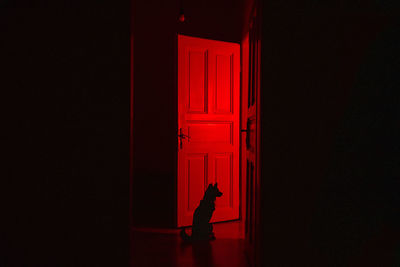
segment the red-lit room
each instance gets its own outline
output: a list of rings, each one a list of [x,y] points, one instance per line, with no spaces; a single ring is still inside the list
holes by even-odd
[[[160,1],[155,9],[152,3],[137,1],[134,19],[133,144],[133,173],[135,181],[133,188],[133,250],[133,263],[150,265],[149,256],[153,249],[178,266],[245,266],[249,259],[244,252],[254,253],[255,200],[246,198],[247,190],[251,190],[250,195],[255,193],[256,130],[257,112],[256,91],[258,87],[258,48],[257,8],[253,2],[235,1],[200,2],[192,1],[174,1],[167,4]],[[179,229],[184,228],[191,232],[193,214],[209,184],[216,184],[223,195],[215,201],[215,211],[212,216],[216,240],[203,247],[177,246]],[[151,10],[151,18],[143,13],[138,10]],[[250,217],[254,222],[245,224],[245,218]],[[253,242],[245,243],[245,236]],[[135,246],[136,242],[149,245]],[[250,67],[253,80],[249,80]],[[254,60],[248,61],[250,53]],[[157,265],[158,257],[152,264]],[[140,100],[147,98],[150,102]],[[157,246],[161,241],[164,245]]]
[[[400,0],[205,0],[31,1],[1,0],[0,5],[0,47],[2,108],[2,146],[0,236],[0,267],[123,267],[169,266],[174,267],[355,267],[362,266],[387,267],[400,266],[400,96]]]
[[[365,218],[376,211],[367,208],[374,200],[368,196],[373,190],[358,178],[355,171],[371,159],[363,152],[364,147],[380,147],[379,138],[358,146],[356,133],[368,126],[361,123],[356,114],[368,110],[361,104],[364,82],[378,73],[374,70],[384,63],[374,61],[371,51],[389,36],[383,34],[397,20],[373,1],[351,5],[344,1],[323,4],[311,1],[182,0],[166,1],[157,0],[151,1],[138,0],[133,3],[131,98],[131,221],[131,266],[364,266],[365,261],[385,264],[395,261],[389,257],[386,263],[378,259],[394,252],[397,230],[384,214],[381,227]],[[216,240],[186,244],[179,234],[183,228],[190,235],[195,212],[210,184],[217,184],[223,194],[215,200],[215,207],[211,219]],[[365,225],[354,230],[354,222],[365,219]],[[347,185],[347,174],[355,187],[359,186],[359,191]],[[380,241],[387,245],[384,251],[376,247]],[[381,203],[394,203],[394,198]],[[374,182],[372,173],[367,178]]]

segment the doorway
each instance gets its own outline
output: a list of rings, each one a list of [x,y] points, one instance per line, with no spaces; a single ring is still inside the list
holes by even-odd
[[[218,183],[218,187],[224,195],[216,200],[216,209],[210,222],[219,222],[239,219],[240,194],[239,187],[240,103],[240,44],[186,36],[178,34],[178,167],[177,190],[177,227],[191,226],[193,213],[203,196],[208,184]]]

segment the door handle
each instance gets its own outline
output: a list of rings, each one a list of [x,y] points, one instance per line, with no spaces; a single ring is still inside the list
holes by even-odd
[[[246,124],[246,129],[241,129],[240,132],[245,132],[246,134],[246,140],[245,138],[246,145],[246,149],[250,149],[250,137],[251,133],[253,130],[251,128],[251,123],[250,118],[248,118]]]
[[[190,140],[190,136],[188,135],[183,134],[183,131],[181,127],[179,130],[179,134],[178,134],[180,145],[180,149],[184,148],[183,147],[183,139],[187,139],[188,141]]]
[[[190,137],[191,136],[183,134],[182,127],[181,129],[180,127],[178,137],[181,139],[185,139],[186,137],[189,141]]]
[[[246,134],[246,138],[245,140],[246,144],[246,148],[249,149],[250,147],[250,134],[251,130],[249,129],[240,129],[241,134],[242,133],[245,132]]]
[[[183,134],[179,134],[178,137],[182,139],[186,139],[186,137],[189,141],[190,137],[190,136]]]

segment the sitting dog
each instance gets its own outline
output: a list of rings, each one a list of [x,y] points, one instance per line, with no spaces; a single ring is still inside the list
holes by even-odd
[[[216,197],[221,197],[222,195],[217,186],[216,182],[215,185],[210,184],[204,194],[204,196],[199,205],[194,211],[192,227],[192,234],[190,237],[183,228],[180,233],[181,237],[184,241],[207,240],[214,240],[215,236],[213,232],[213,228],[211,223],[209,222],[215,209],[215,203]]]

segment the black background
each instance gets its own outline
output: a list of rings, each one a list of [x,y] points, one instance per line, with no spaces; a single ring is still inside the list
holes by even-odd
[[[130,67],[130,1],[86,2],[27,2],[6,1],[1,3],[0,18],[0,50],[2,109],[1,128],[6,137],[2,141],[3,162],[1,180],[1,207],[0,266],[127,266],[129,258],[129,210],[129,123]]]

